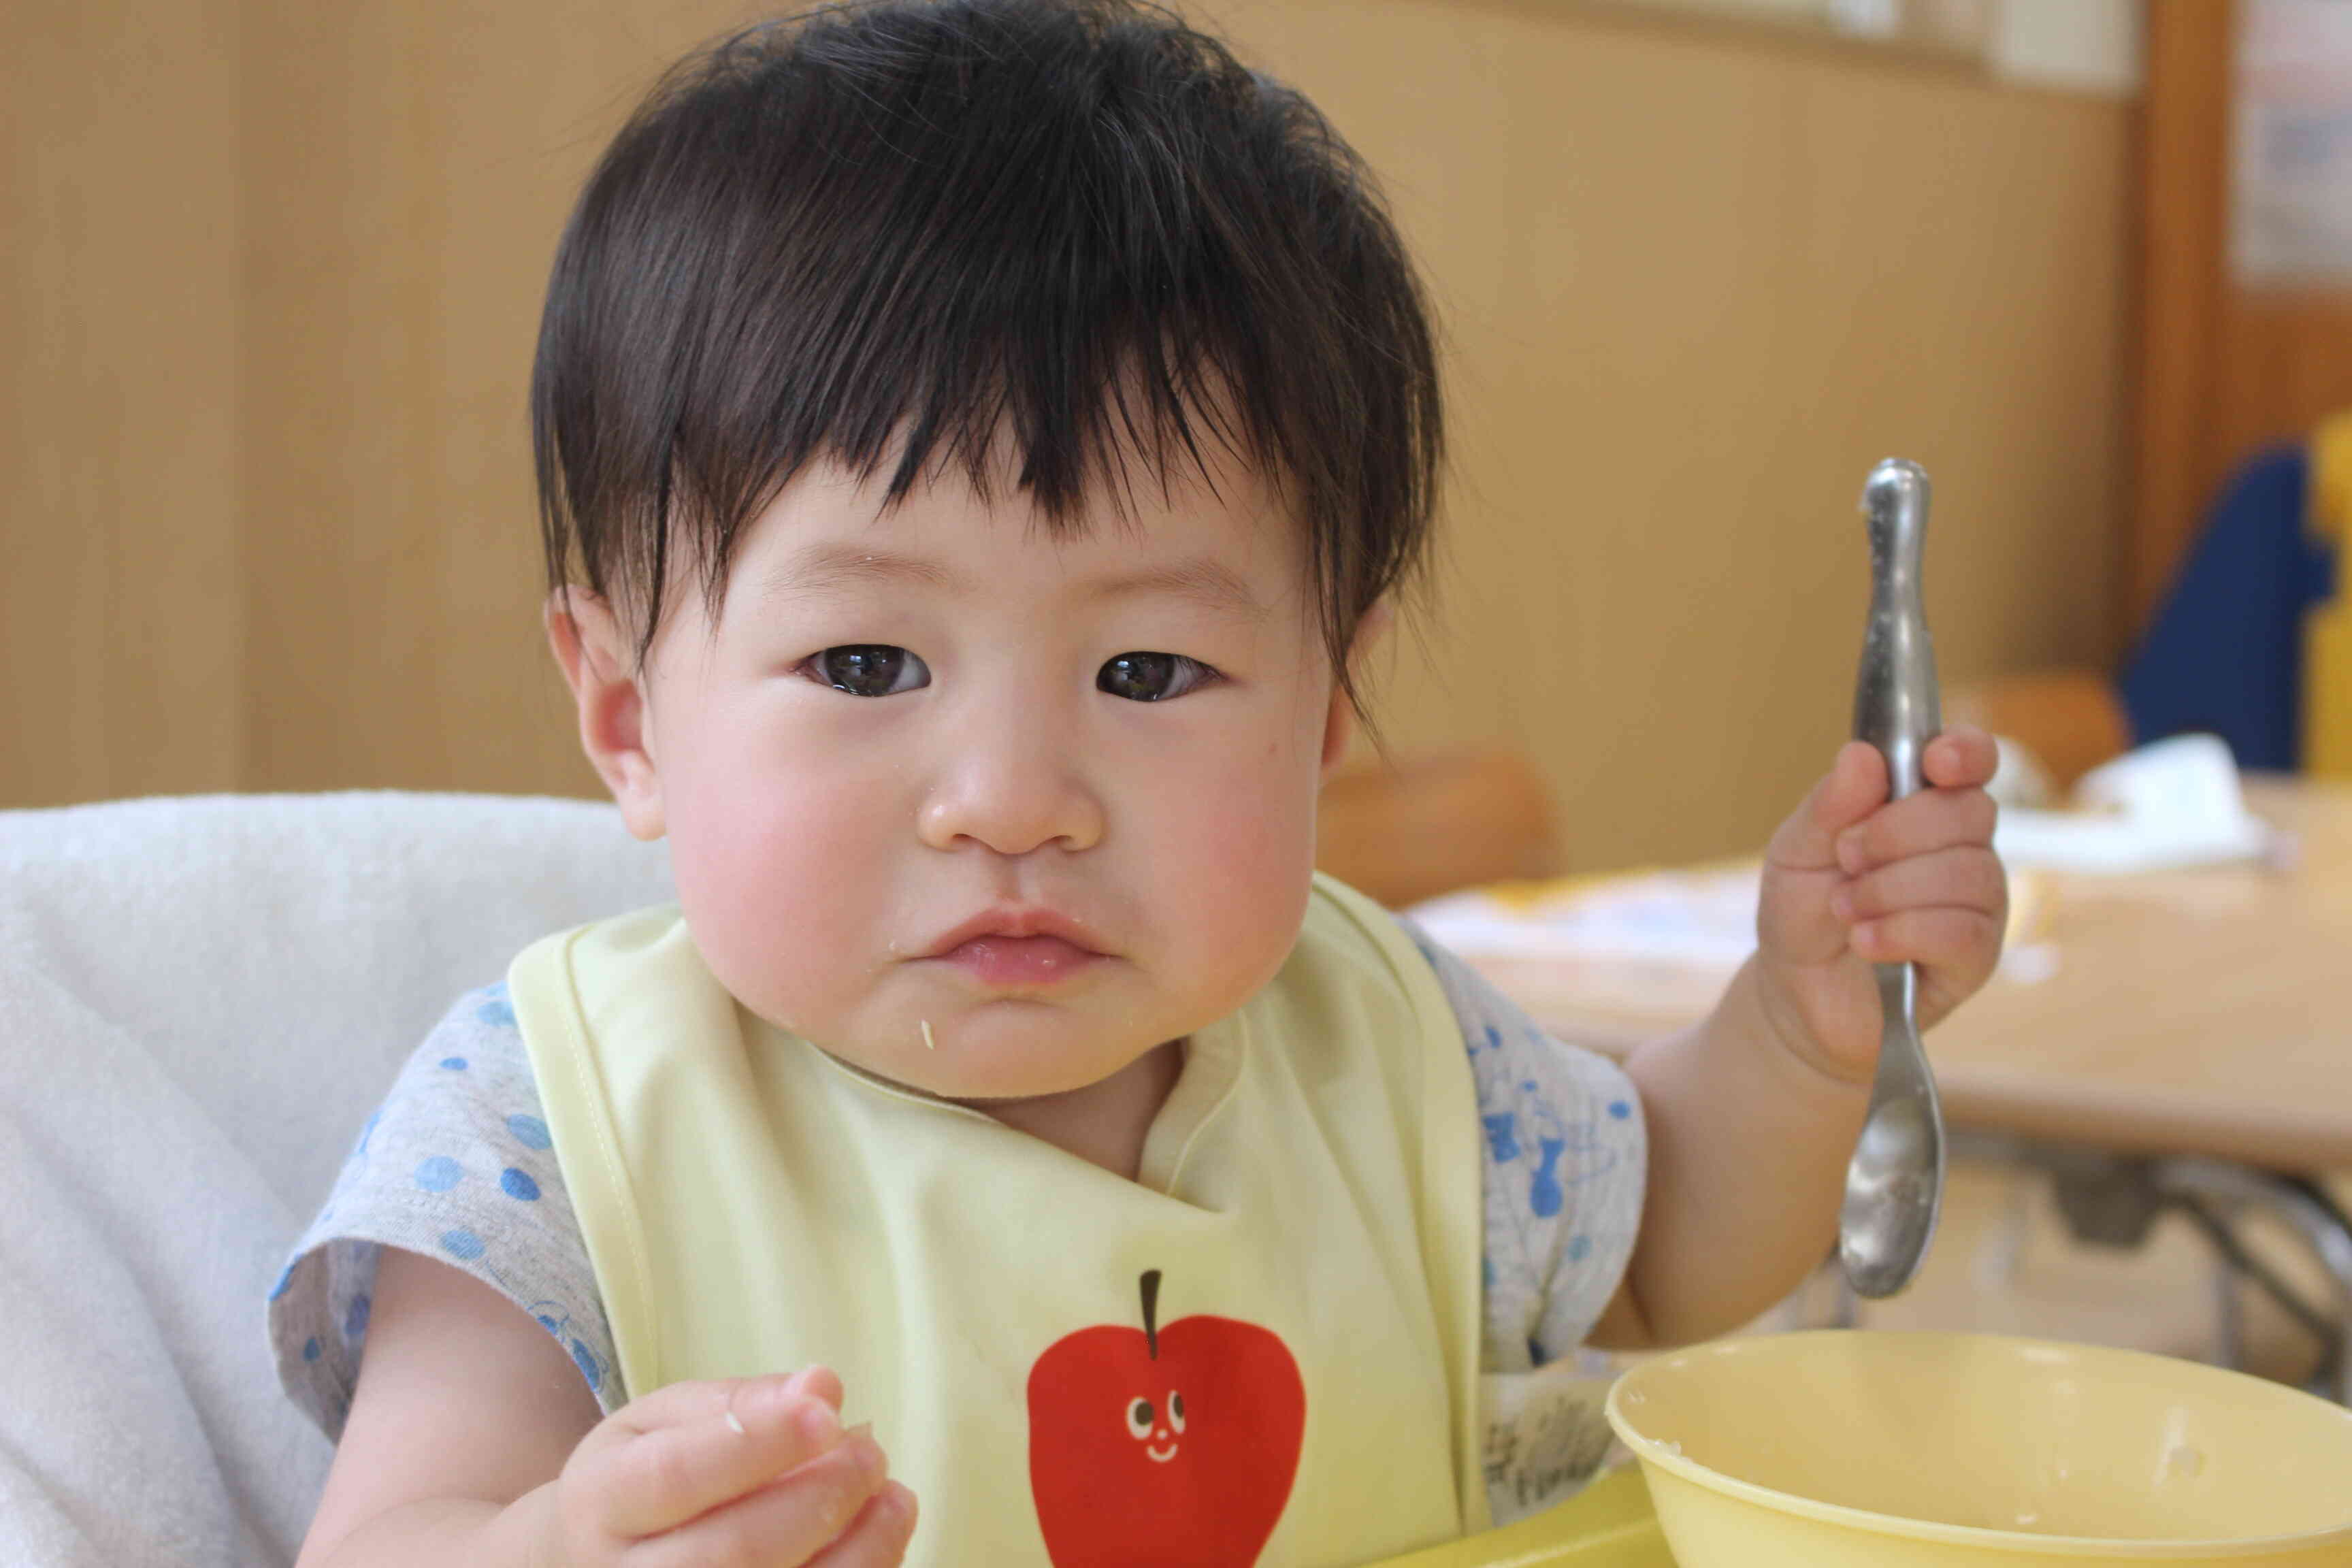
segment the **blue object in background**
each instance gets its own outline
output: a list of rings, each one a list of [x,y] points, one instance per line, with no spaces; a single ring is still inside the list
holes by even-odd
[[[2306,610],[2332,596],[2335,553],[2305,528],[2308,462],[2300,446],[2263,454],[2243,466],[2227,484],[2144,638],[2126,667],[2120,685],[2137,745],[2190,731],[2210,731],[2226,740],[2242,768],[2288,771],[2297,767],[2300,752],[2302,621]]]

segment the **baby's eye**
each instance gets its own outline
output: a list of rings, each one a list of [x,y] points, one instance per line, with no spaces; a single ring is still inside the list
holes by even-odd
[[[1139,1439],[1148,1437],[1154,1428],[1154,1409],[1149,1399],[1139,1398],[1132,1399],[1126,1410],[1127,1422],[1131,1435]]]
[[[1160,701],[1187,693],[1216,676],[1214,669],[1186,656],[1155,652],[1138,651],[1124,653],[1107,661],[1097,673],[1097,689],[1137,701]]]
[[[808,661],[815,678],[837,689],[858,697],[883,697],[918,689],[929,685],[929,669],[919,658],[904,648],[888,645],[843,645],[821,650]]]

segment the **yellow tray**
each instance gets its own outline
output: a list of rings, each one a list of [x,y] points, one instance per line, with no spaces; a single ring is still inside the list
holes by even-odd
[[[1628,1466],[1595,1480],[1570,1500],[1511,1525],[1378,1563],[1368,1568],[1676,1568],[1656,1523],[1647,1488],[1637,1467]]]

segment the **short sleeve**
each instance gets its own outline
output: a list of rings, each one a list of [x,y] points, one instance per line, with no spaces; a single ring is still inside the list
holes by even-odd
[[[625,1401],[592,1267],[564,1187],[519,1027],[502,982],[462,996],[405,1063],[387,1095],[362,1130],[322,1209],[296,1245],[268,1300],[267,1326],[282,1388],[330,1437],[340,1438],[363,1352],[379,1249],[395,1246],[435,1258],[487,1283],[528,1312],[563,1346],[605,1412]]]
[[[1402,922],[1433,964],[1460,1022],[1474,1076],[1484,1149],[1485,1333],[1481,1370],[1493,1374],[1524,1372],[1578,1352],[1623,1278],[1639,1226],[1646,1176],[1645,1127],[1633,1084],[1622,1068],[1603,1055],[1555,1040],[1469,965],[1407,921]]]

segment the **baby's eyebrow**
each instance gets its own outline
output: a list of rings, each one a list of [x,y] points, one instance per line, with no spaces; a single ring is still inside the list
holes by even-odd
[[[1210,612],[1255,620],[1262,617],[1266,611],[1244,580],[1219,561],[1207,557],[1195,558],[1103,579],[1089,584],[1085,596],[1093,600],[1160,594],[1185,599]]]
[[[938,563],[887,551],[837,542],[809,546],[763,574],[759,584],[765,596],[818,595],[836,588],[863,583],[909,584],[961,594],[966,586],[963,577]]]
[[[816,595],[859,584],[911,584],[963,595],[976,591],[973,584],[962,574],[940,563],[891,551],[851,544],[825,543],[810,546],[762,574],[761,587],[766,596]],[[1160,595],[1181,598],[1213,613],[1255,620],[1267,613],[1245,581],[1221,562],[1202,556],[1096,579],[1080,585],[1079,597],[1089,601]]]

